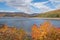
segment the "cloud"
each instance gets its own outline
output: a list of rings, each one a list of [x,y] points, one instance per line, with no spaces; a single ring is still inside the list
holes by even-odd
[[[52,10],[54,10],[49,7],[45,5],[43,4],[45,3],[36,3],[32,6],[38,7],[36,8],[40,9],[40,14],[42,12],[46,12]]]
[[[14,8],[18,10],[22,10],[20,11],[31,14],[35,12],[34,11],[39,9],[40,11],[39,10],[40,14],[42,12],[51,11],[52,10],[59,9],[60,7],[60,0],[49,0],[44,2],[30,3],[34,0],[0,0],[0,2],[6,2],[6,6],[7,5]],[[50,1],[52,3],[50,4],[54,4],[52,5],[56,7],[53,9],[48,6],[44,5],[45,4],[49,2]],[[34,10],[30,7],[33,6],[33,7],[38,8]]]
[[[0,0],[0,2],[3,2],[3,0]]]
[[[33,0],[6,0],[7,5],[8,5],[17,9],[18,10],[20,10],[26,13],[27,13],[31,14],[35,12],[33,11],[32,10],[30,6],[33,6],[40,9],[40,12],[44,12],[49,10],[52,9],[44,5],[46,2],[47,2],[49,1],[44,2],[36,3],[32,4],[31,1]]]
[[[31,3],[32,0],[5,0],[6,3],[12,6],[17,6],[15,7],[19,6],[24,5]]]
[[[12,11],[4,10],[0,10],[0,12],[14,12],[16,11]]]
[[[47,11],[52,11],[52,10],[60,9],[60,0],[50,0],[45,2],[38,2],[38,3],[35,3],[32,5],[40,9],[40,12],[47,12]],[[49,7],[49,6],[45,5],[46,3],[51,2],[51,3],[53,6],[50,5],[51,7]],[[53,6],[55,7],[54,9]],[[51,8],[52,7],[52,8]]]
[[[30,5],[30,4],[32,0],[6,0],[7,5],[8,5],[17,9],[17,10],[21,10],[23,12],[31,14],[32,12],[29,5]]]
[[[60,0],[51,0],[49,1],[56,2],[60,2]]]
[[[55,9],[60,9],[60,0],[48,0],[57,8]]]
[[[29,13],[31,14],[32,12],[30,8],[30,4],[32,0],[4,0],[2,1],[7,3],[5,4],[11,7],[18,9],[16,10],[21,10],[22,12]],[[1,2],[1,1],[0,0],[0,2]]]

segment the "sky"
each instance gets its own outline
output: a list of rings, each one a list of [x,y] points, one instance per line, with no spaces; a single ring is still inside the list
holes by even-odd
[[[30,14],[37,13],[41,13],[54,10],[59,9],[60,9],[60,0],[0,0],[0,12],[24,12]]]

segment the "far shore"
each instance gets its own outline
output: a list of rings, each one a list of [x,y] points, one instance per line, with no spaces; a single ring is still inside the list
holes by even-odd
[[[53,20],[60,20],[60,18],[46,18],[34,17],[0,17],[0,19],[3,18],[24,18],[35,19],[42,19]]]
[[[36,17],[32,17],[33,19],[37,18],[42,19],[54,20],[60,20],[60,18],[42,18]]]

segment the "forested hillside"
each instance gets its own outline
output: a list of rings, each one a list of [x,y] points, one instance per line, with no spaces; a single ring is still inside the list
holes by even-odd
[[[60,18],[60,10],[55,10],[53,11],[52,11],[44,13],[39,14],[35,17],[39,17],[48,18]]]

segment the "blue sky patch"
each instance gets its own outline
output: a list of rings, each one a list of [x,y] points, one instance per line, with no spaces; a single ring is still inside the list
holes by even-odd
[[[49,0],[33,0],[32,3],[44,2]]]

